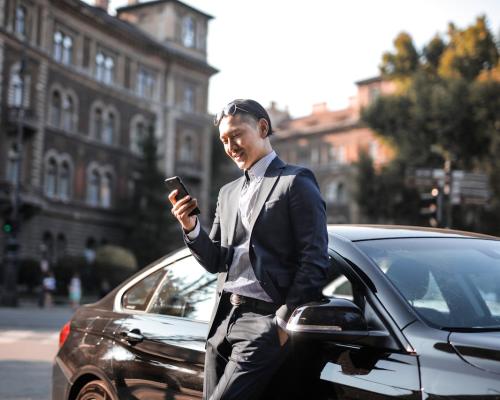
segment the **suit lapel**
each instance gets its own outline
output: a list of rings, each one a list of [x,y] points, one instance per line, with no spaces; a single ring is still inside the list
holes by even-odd
[[[241,194],[241,192],[245,178],[243,175],[240,179],[236,180],[234,185],[229,192],[226,205],[227,205],[227,212],[226,216],[228,233],[228,244],[231,245],[233,241],[236,225],[236,220],[238,212],[239,206],[239,201]]]
[[[250,222],[250,232],[252,232],[255,223],[258,217],[265,202],[269,196],[273,188],[277,182],[281,174],[285,164],[282,160],[277,157],[276,156],[267,169],[259,190],[255,204],[252,211]]]

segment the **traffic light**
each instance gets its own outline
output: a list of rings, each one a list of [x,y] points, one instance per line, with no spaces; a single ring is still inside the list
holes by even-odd
[[[426,218],[429,225],[433,227],[437,227],[441,226],[442,218],[442,192],[439,187],[435,186],[429,192],[420,194],[421,204],[420,215]]]
[[[8,234],[12,232],[13,230],[13,226],[11,222],[9,221],[4,221],[3,226],[2,224],[2,229],[4,233]]]

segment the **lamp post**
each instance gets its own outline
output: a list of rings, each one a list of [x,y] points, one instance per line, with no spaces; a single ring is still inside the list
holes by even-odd
[[[6,306],[16,307],[18,305],[17,282],[18,275],[19,245],[18,237],[20,226],[20,218],[21,196],[20,197],[23,155],[24,113],[24,96],[26,80],[25,78],[26,58],[23,50],[20,62],[18,88],[15,89],[20,91],[17,118],[17,126],[16,145],[17,153],[16,170],[12,187],[11,199],[10,228],[6,233],[6,239],[4,263],[4,284],[2,300],[2,304]]]

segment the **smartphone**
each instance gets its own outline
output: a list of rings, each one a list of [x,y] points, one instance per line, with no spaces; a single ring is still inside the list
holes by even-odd
[[[178,195],[177,193],[176,199],[180,199],[185,197],[189,195],[189,193],[182,181],[180,177],[176,176],[170,178],[167,178],[165,181],[166,184],[170,194],[173,190],[178,190]],[[189,215],[190,216],[196,215],[200,214],[200,210],[197,206]]]

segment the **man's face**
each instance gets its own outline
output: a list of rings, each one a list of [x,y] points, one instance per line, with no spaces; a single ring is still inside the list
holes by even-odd
[[[240,169],[245,170],[250,168],[254,163],[267,154],[269,148],[266,129],[267,125],[264,119],[257,122],[253,120],[240,117],[240,113],[233,116],[227,116],[222,119],[219,126],[220,139],[223,143],[226,154],[233,160]]]

